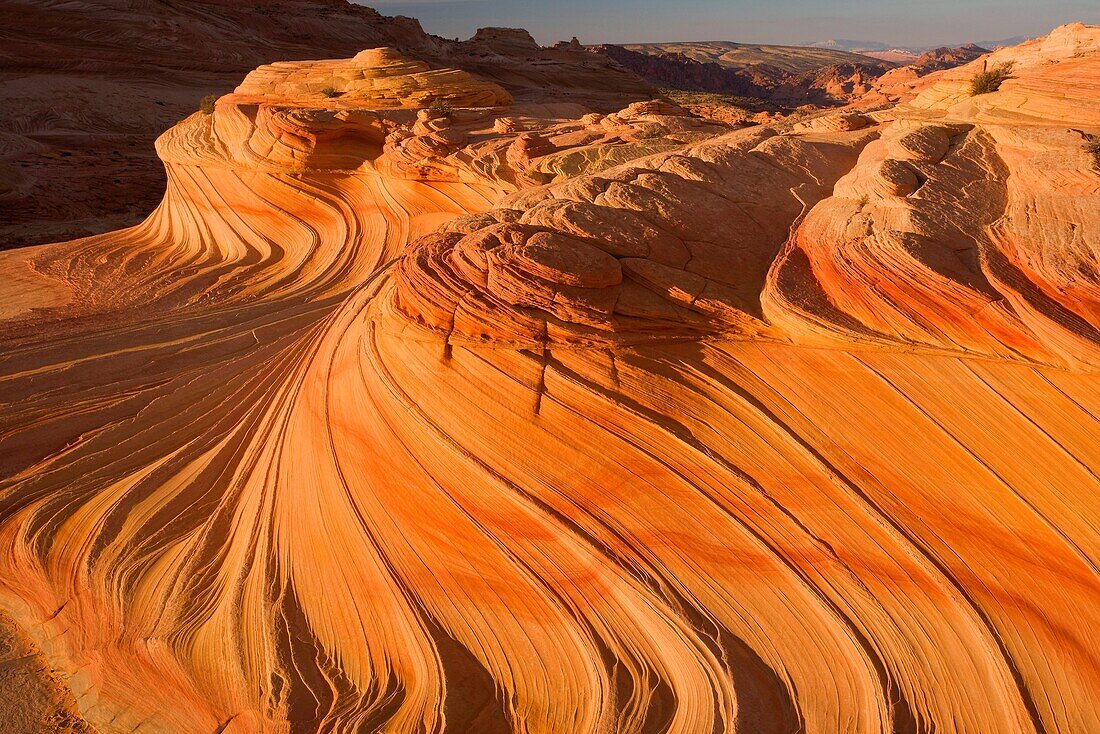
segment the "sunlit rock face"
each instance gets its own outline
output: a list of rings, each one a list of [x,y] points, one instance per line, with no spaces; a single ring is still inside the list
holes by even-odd
[[[1069,26],[1017,51],[1016,77],[980,99],[942,88],[887,112],[741,130],[706,124],[660,102],[600,115],[573,104],[512,103],[499,86],[375,49],[349,60],[262,67],[207,115],[197,112],[158,141],[170,180],[162,206],[138,228],[5,254],[0,314],[0,603],[66,678],[83,716],[100,731],[675,732],[850,732],[1083,733],[1099,730],[1100,537],[1097,238],[1097,110],[1048,80],[1067,78],[1084,91],[1100,77],[1093,27]],[[961,90],[983,61],[941,76]],[[516,33],[483,36],[485,47],[523,45]]]
[[[0,27],[7,29],[0,56],[0,186],[0,250],[106,232],[141,222],[160,200],[166,177],[152,146],[158,135],[195,110],[205,95],[231,92],[246,74],[262,64],[309,59],[346,59],[374,46],[398,48],[406,62],[426,62],[433,70],[460,69],[499,84],[521,102],[579,103],[604,115],[657,94],[650,84],[610,60],[569,44],[542,49],[522,31],[528,42],[506,42],[517,34],[488,28],[465,41],[446,39],[426,33],[415,18],[389,17],[352,0],[287,0],[156,2],[126,0],[15,0],[0,5]]]
[[[597,344],[650,339],[689,338],[718,334],[750,336],[767,331],[758,297],[769,268],[795,219],[828,193],[830,185],[853,165],[861,147],[876,134],[870,131],[804,139],[778,135],[769,129],[751,129],[671,153],[512,196],[501,209],[449,223],[441,232],[411,248],[397,269],[394,298],[399,309],[420,323],[455,338],[535,344],[566,342]]]
[[[351,59],[311,62],[283,62],[264,66],[250,73],[235,91],[236,95],[264,100],[299,102],[314,97],[329,99],[335,107],[342,101],[351,106],[370,106],[376,108],[423,108],[439,101],[461,107],[487,107],[510,104],[512,97],[495,83],[473,79],[468,73],[455,69],[433,69],[425,62],[411,59],[392,48],[376,48],[363,51]]]
[[[1097,149],[1100,109],[1093,101],[1100,90],[1097,55],[1100,50],[1100,29],[1078,25],[1059,28],[1048,37],[1003,50],[948,72],[910,103],[895,109],[881,139],[866,148],[856,167],[836,185],[833,198],[812,211],[775,266],[764,297],[770,315],[793,332],[807,330],[806,340],[896,342],[1010,358],[1021,357],[1063,366],[1096,366],[1100,320],[1097,305],[1100,204]],[[980,70],[1010,65],[1013,74],[993,93],[972,95],[969,82]]]

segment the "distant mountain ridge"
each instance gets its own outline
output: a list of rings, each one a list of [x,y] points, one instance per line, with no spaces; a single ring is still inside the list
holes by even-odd
[[[816,70],[834,64],[867,62],[867,57],[844,50],[821,49],[802,46],[751,44],[728,41],[706,41],[702,42],[677,42],[620,44],[624,49],[649,54],[678,53],[700,62],[713,62],[729,68],[742,69],[753,67],[766,67],[789,73],[799,73]]]
[[[911,54],[915,57],[938,48],[951,47],[965,47],[971,45],[991,50],[1004,47],[1018,45],[1029,38],[1023,35],[997,40],[975,40],[964,44],[906,45],[892,45],[877,41],[845,39],[833,39],[807,42],[797,45],[803,47],[833,50],[866,55],[883,52],[902,52]]]
[[[679,92],[715,94],[745,98],[737,104],[752,106],[752,99],[787,109],[804,105],[827,106],[867,101],[869,95],[895,100],[912,92],[918,79],[931,73],[967,63],[987,53],[986,49],[970,43],[957,48],[942,46],[917,55],[905,50],[869,51],[864,55],[838,50],[807,47],[743,44],[726,41],[589,46],[588,50],[605,56],[657,86]]]
[[[811,104],[828,106],[845,102],[870,90],[872,81],[895,67],[893,62],[841,51],[791,46],[777,46],[720,41],[701,42],[636,44],[622,46],[608,44],[590,47],[590,51],[607,56],[657,86],[681,90],[724,94],[770,101],[789,107]]]

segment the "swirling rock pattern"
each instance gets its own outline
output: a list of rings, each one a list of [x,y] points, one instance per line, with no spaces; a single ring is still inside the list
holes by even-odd
[[[153,140],[181,119],[192,113],[205,95],[229,93],[253,68],[276,61],[348,57],[373,46],[401,48],[406,62],[463,70],[497,82],[521,101],[579,103],[605,114],[656,94],[651,85],[605,58],[575,47],[543,48],[534,43],[496,43],[510,34],[487,29],[465,42],[427,34],[413,17],[388,17],[351,0],[191,0],[182,3],[133,0],[7,0],[0,4],[0,144],[0,249],[72,238],[140,223],[157,204],[165,186],[164,170],[153,151]],[[318,95],[332,80],[313,90]]]
[[[1100,189],[1096,141],[1100,111],[1092,100],[1100,93],[1097,54],[1100,50],[1100,28],[1079,26],[1062,27],[1046,37],[952,70],[896,114],[899,118],[863,153],[857,166],[835,186],[834,196],[812,212],[777,261],[764,294],[765,309],[774,321],[812,341],[888,341],[1007,357],[1022,356],[1059,365],[1097,365],[1099,274],[1097,266]],[[981,69],[1010,63],[1016,75],[993,94],[970,96],[969,79]]]
[[[333,100],[332,105],[339,107],[343,101],[355,106],[424,108],[438,102],[467,107],[487,107],[510,104],[513,100],[506,91],[494,83],[474,79],[471,75],[456,69],[433,69],[425,62],[411,59],[394,49],[383,47],[363,51],[351,59],[311,62],[282,62],[264,66],[250,73],[235,91],[235,95],[271,100],[286,100],[297,103],[313,95]]]
[[[1018,100],[1009,86],[975,105],[916,104],[851,124],[743,130],[611,166],[575,167],[543,187],[517,173],[561,151],[553,136],[517,137],[575,124],[573,143],[603,161],[628,140],[593,135],[602,117],[535,120],[514,110],[456,109],[453,120],[346,100],[330,110],[313,97],[255,103],[233,94],[160,140],[171,182],[160,209],[136,229],[4,255],[0,364],[0,602],[66,676],[84,716],[101,731],[674,732],[863,732],[1084,733],[1100,730],[1100,528],[1100,393],[1096,368],[1098,181],[1095,110],[1058,95],[1051,121],[999,109]],[[1033,74],[1096,82],[1100,56],[1068,54],[1034,65]],[[439,134],[446,166],[401,167],[398,143]],[[527,141],[511,158],[468,154],[479,135]],[[1021,62],[1016,84],[1040,112],[1045,88]],[[629,112],[607,124],[644,117],[669,118],[660,107]]]

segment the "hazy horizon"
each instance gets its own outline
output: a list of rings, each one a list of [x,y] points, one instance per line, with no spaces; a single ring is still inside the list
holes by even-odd
[[[405,15],[418,18],[428,32],[447,37],[468,38],[482,26],[524,27],[543,45],[577,36],[584,43],[627,43],[724,40],[752,43],[797,45],[833,39],[848,39],[883,43],[892,46],[921,47],[1044,35],[1056,26],[1070,22],[1100,23],[1100,7],[1094,2],[1067,1],[1038,4],[1021,0],[991,0],[983,3],[960,0],[930,0],[918,6],[900,0],[852,1],[770,0],[766,3],[717,0],[686,0],[673,4],[651,0],[559,0],[551,4],[541,0],[356,0],[389,15]]]

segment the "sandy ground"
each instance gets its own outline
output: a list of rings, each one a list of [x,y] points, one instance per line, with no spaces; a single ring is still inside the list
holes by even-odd
[[[90,734],[95,731],[81,717],[72,693],[36,647],[9,615],[0,611],[0,721],[6,734]]]

